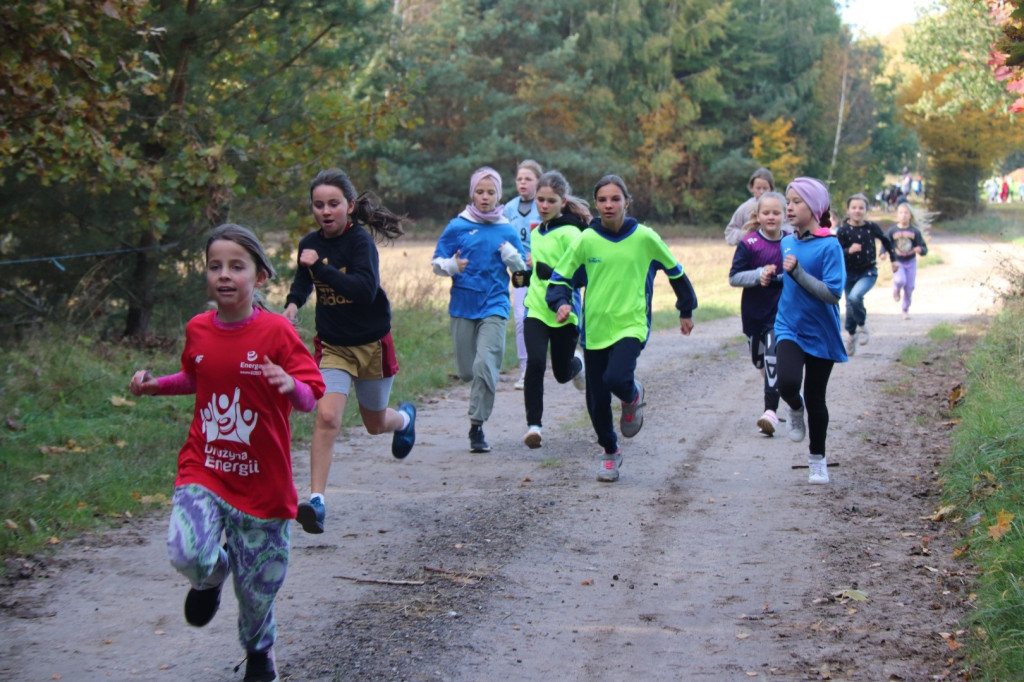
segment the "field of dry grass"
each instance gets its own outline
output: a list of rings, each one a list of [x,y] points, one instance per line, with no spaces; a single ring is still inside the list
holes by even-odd
[[[446,307],[448,299],[449,279],[434,275],[429,264],[436,242],[427,240],[411,241],[400,240],[393,245],[379,247],[381,263],[381,279],[395,308]],[[719,239],[675,238],[666,241],[692,281],[701,305],[733,307],[738,312],[739,292],[728,285],[728,274],[734,249]],[[656,312],[674,309],[675,297],[665,277],[656,278],[653,304]]]

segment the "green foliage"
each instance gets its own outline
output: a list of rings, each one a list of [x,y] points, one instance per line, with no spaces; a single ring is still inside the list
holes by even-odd
[[[1003,114],[1007,112],[1010,99],[1006,92],[992,76],[987,64],[989,49],[1000,33],[997,25],[989,19],[986,4],[972,0],[938,0],[930,12],[918,21],[908,39],[904,55],[927,79],[938,74],[943,76],[932,88],[923,92],[910,106],[915,113],[924,116],[935,114],[950,116],[966,109],[995,110]]]
[[[160,289],[175,278],[179,262],[189,262],[207,229],[228,219],[235,199],[251,191],[260,196],[285,194],[335,158],[334,153],[357,139],[386,136],[400,121],[401,88],[393,82],[387,91],[375,91],[360,70],[373,59],[390,18],[384,5],[356,0],[324,4],[310,0],[281,0],[252,7],[228,3],[165,3],[140,6],[128,25],[109,27],[99,22],[67,22],[55,29],[91,55],[53,74],[55,86],[94,100],[114,83],[121,98],[95,130],[83,128],[74,120],[56,126],[49,137],[25,131],[16,145],[0,148],[0,169],[6,169],[0,196],[10,211],[7,227],[30,243],[38,225],[34,205],[48,205],[50,222],[63,228],[40,255],[73,252],[84,236],[95,251],[135,249],[112,260],[102,276],[110,296],[108,315],[119,309],[126,316],[125,334],[147,335]],[[19,272],[6,283],[30,299],[53,293]],[[45,106],[45,90],[14,89],[16,106],[28,110]],[[42,0],[33,4],[47,21],[58,21],[64,2]],[[92,164],[79,163],[89,150],[78,144],[77,131],[93,145]],[[96,64],[97,74],[84,78],[76,67],[80,63]],[[41,58],[62,52],[55,43],[40,45]],[[75,280],[67,278],[57,294],[66,297]],[[22,146],[33,149],[35,158],[18,153]]]
[[[1019,416],[1024,404],[1024,300],[1017,298],[1007,300],[1004,309],[969,359],[966,398],[956,412],[961,422],[955,436],[954,453],[943,469],[946,503],[955,508],[957,519],[965,520],[966,538],[960,549],[978,566],[975,609],[970,618],[972,630],[970,653],[973,666],[987,680],[1015,679],[1024,667],[1024,633],[1019,626],[1024,609],[1024,593],[1021,589],[1021,577],[1024,572],[1024,535],[1020,524],[1021,492],[1024,488],[1024,466],[1020,465],[1024,442]]]

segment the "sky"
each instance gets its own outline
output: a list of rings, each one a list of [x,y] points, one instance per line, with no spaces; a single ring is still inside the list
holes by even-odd
[[[896,25],[915,22],[917,16],[916,9],[930,4],[930,0],[837,0],[844,23],[854,25],[854,35],[861,29],[870,36],[881,37],[887,35]]]

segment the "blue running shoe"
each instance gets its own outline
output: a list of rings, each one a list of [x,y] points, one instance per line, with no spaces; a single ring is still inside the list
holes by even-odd
[[[300,503],[298,507],[296,520],[302,527],[305,532],[312,534],[320,534],[324,532],[324,525],[326,510],[323,502],[319,497],[306,502]]]
[[[392,453],[395,458],[400,459],[404,459],[412,450],[415,443],[415,421],[417,412],[415,406],[410,402],[403,402],[398,406],[398,411],[409,415],[409,423],[405,428],[394,432],[392,446]]]

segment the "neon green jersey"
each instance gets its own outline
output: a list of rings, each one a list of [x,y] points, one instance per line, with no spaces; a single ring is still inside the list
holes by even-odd
[[[654,278],[658,270],[664,270],[670,279],[683,277],[683,269],[656,231],[628,217],[616,234],[597,226],[585,230],[559,261],[551,278],[552,283],[586,287],[582,312],[581,345],[588,349],[605,349],[623,338],[635,338],[645,344],[650,334],[651,306]]]
[[[547,304],[545,298],[549,281],[538,274],[538,264],[546,264],[552,269],[580,237],[582,228],[586,225],[580,221],[571,221],[563,216],[551,220],[552,226],[546,223],[532,233],[531,242],[533,270],[528,291],[525,300],[527,311],[527,317],[536,318],[550,327],[559,327],[578,323],[578,297],[573,297],[576,302],[568,319],[562,323],[557,322],[556,315]]]

